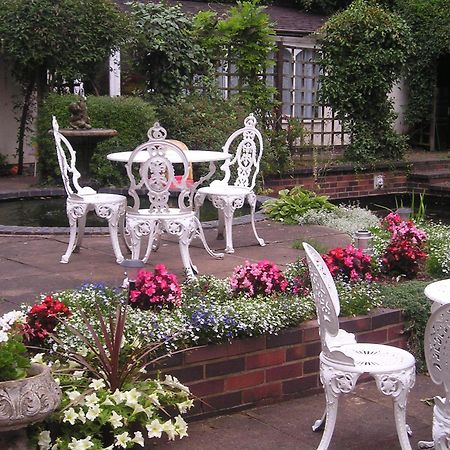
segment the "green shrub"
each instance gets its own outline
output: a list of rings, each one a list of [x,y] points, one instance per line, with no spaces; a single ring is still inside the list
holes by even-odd
[[[424,289],[431,281],[422,281],[414,280],[396,284],[380,286],[381,293],[383,297],[383,306],[391,308],[400,308],[404,310],[406,325],[406,331],[408,339],[408,349],[416,356],[416,365],[419,371],[423,371],[426,367],[424,357],[424,352],[423,345],[425,328],[430,314],[431,305],[429,300],[424,296]]]
[[[264,212],[271,218],[277,221],[283,222],[287,224],[294,224],[298,223],[298,217],[313,209],[320,210],[331,210],[337,208],[328,201],[328,197],[324,196],[320,196],[299,186],[295,186],[290,191],[286,189],[279,192],[279,198],[264,202],[263,207]]]
[[[127,179],[125,175],[123,164],[109,162],[106,158],[107,153],[131,150],[141,143],[147,140],[146,132],[152,126],[156,119],[154,108],[140,98],[122,97],[91,97],[87,98],[88,114],[91,120],[91,125],[95,128],[108,128],[117,130],[119,134],[115,137],[107,140],[99,144],[91,161],[91,175],[102,185],[116,185],[127,184]],[[61,182],[53,137],[48,131],[51,127],[51,116],[55,114],[61,128],[68,127],[70,114],[67,109],[69,104],[79,98],[73,95],[64,95],[50,94],[39,112],[37,128],[37,140],[39,152],[39,163],[41,180],[48,183]]]

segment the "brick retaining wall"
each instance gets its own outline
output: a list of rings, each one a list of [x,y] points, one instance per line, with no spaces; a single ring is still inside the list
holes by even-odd
[[[287,329],[277,335],[267,335],[234,341],[226,344],[210,345],[177,354],[166,360],[161,368],[163,373],[168,373],[175,376],[182,382],[189,386],[193,394],[205,402],[196,401],[195,406],[190,412],[191,416],[211,415],[221,412],[283,400],[293,397],[308,395],[322,390],[319,378],[319,363],[320,343],[316,321],[308,321],[295,328]],[[375,311],[372,315],[341,319],[341,327],[347,331],[356,333],[360,342],[381,343],[388,343],[402,348],[406,348],[406,340],[403,334],[404,324],[401,310],[384,310]]]
[[[332,199],[344,199],[380,195],[406,193],[415,189],[421,191],[428,188],[427,184],[409,180],[409,174],[414,170],[424,169],[429,170],[449,169],[449,161],[434,161],[418,162],[410,165],[404,162],[395,163],[390,166],[380,164],[373,170],[365,170],[358,172],[351,166],[332,167],[321,173],[314,179],[312,168],[299,169],[287,175],[265,179],[265,186],[277,192],[282,189],[289,189],[300,184],[307,189],[322,195],[326,195]],[[384,179],[384,188],[374,188],[374,176],[382,175]]]

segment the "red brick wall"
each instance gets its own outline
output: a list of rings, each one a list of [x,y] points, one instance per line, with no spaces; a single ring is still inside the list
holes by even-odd
[[[230,410],[283,400],[291,397],[305,395],[320,391],[319,364],[320,343],[316,321],[308,321],[295,328],[287,329],[277,335],[267,335],[241,340],[236,340],[228,344],[210,345],[174,355],[163,363],[162,372],[171,374],[190,387],[192,393],[203,401],[195,401],[195,407],[190,411],[191,416],[207,415]],[[406,340],[402,333],[404,328],[401,310],[380,310],[368,316],[341,319],[341,327],[347,331],[356,333],[360,342],[385,343],[405,348]]]
[[[291,188],[300,185],[321,195],[326,195],[332,199],[342,199],[363,197],[373,195],[383,195],[409,192],[413,189],[426,188],[427,184],[410,181],[407,176],[414,170],[438,170],[448,167],[448,163],[443,163],[439,161],[430,161],[411,165],[404,163],[398,163],[393,167],[381,166],[375,170],[357,172],[350,166],[330,168],[315,179],[313,175],[312,169],[302,169],[286,176],[265,179],[265,185],[277,192],[282,189]],[[374,179],[375,175],[384,175],[384,186],[381,190],[374,188]]]

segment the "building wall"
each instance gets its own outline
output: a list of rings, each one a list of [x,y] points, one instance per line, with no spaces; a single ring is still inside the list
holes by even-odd
[[[13,164],[17,162],[16,152],[17,148],[18,117],[19,111],[14,109],[14,104],[20,99],[21,93],[20,86],[16,83],[4,61],[0,61],[0,154],[6,155],[8,159],[8,163]],[[30,136],[28,136],[25,142],[24,155],[24,163],[31,164],[35,162],[34,149],[31,144]]]

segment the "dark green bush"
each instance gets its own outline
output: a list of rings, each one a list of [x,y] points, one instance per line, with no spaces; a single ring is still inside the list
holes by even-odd
[[[424,289],[431,281],[423,281],[413,280],[396,284],[380,286],[380,289],[383,296],[383,306],[391,308],[400,308],[404,310],[406,322],[406,331],[408,339],[408,349],[413,353],[416,358],[416,366],[419,371],[424,371],[426,368],[424,356],[424,349],[423,345],[425,328],[430,314],[431,304],[424,294]]]
[[[91,125],[95,128],[108,128],[117,130],[119,134],[115,137],[105,141],[99,144],[95,153],[92,158],[90,170],[93,177],[102,185],[127,185],[123,164],[110,162],[106,158],[106,153],[131,150],[141,143],[147,140],[147,130],[152,126],[156,119],[154,108],[140,98],[122,97],[91,97],[87,98],[88,114],[91,120]],[[73,95],[66,95],[50,94],[47,98],[39,112],[37,128],[37,140],[39,152],[39,159],[40,175],[43,182],[54,183],[60,183],[60,177],[55,147],[52,135],[47,132],[51,127],[51,116],[55,114],[61,128],[68,127],[70,115],[67,108],[69,104],[78,98]]]

